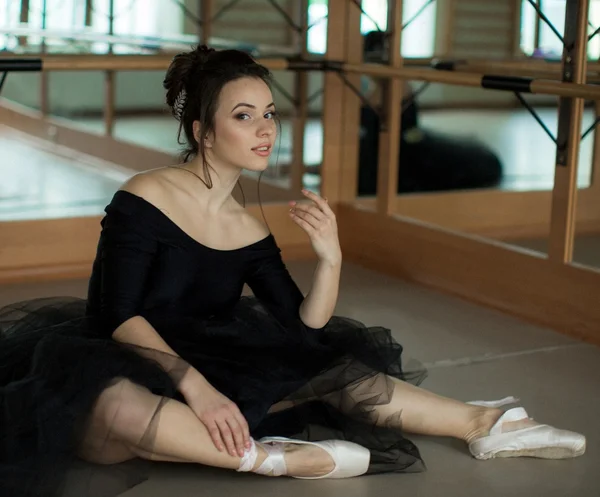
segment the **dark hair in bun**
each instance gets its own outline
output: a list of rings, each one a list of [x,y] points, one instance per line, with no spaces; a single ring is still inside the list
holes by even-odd
[[[201,44],[194,50],[176,55],[168,68],[163,84],[166,91],[166,101],[172,113],[179,121],[178,141],[184,131],[187,142],[187,147],[182,156],[184,163],[199,154],[204,161],[204,172],[209,181],[208,187],[212,186],[206,158],[203,140],[196,141],[193,131],[193,122],[199,120],[203,134],[208,134],[214,130],[214,119],[219,96],[224,86],[230,82],[245,77],[259,78],[270,86],[271,74],[269,70],[255,61],[251,56],[244,52],[230,49],[218,51]]]

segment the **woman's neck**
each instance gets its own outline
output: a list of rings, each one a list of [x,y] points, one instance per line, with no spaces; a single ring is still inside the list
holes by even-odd
[[[215,214],[221,211],[224,207],[228,205],[232,198],[232,193],[238,181],[241,174],[241,169],[223,164],[216,160],[209,158],[209,163],[212,167],[205,168],[202,158],[198,157],[181,167],[190,171],[203,180],[205,184],[212,186],[203,188],[201,195],[198,195],[198,199],[210,213]]]

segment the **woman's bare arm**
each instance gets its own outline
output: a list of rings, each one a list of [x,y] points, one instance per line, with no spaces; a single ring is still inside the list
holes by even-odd
[[[327,201],[319,196],[309,191],[303,191],[304,195],[313,202],[308,203],[292,202],[291,217],[309,236],[314,250],[319,260],[313,279],[312,287],[300,307],[300,317],[307,326],[314,328],[320,328],[326,325],[332,316],[337,302],[342,261],[342,254],[338,237],[336,218]]]
[[[184,364],[180,357],[166,342],[148,321],[141,316],[135,316],[122,323],[113,333],[112,338],[116,341],[122,343],[129,344],[139,347],[138,352],[143,355],[157,361],[162,368],[171,376],[177,385],[179,391],[185,396],[190,388],[192,384],[197,388],[198,382],[206,379],[195,369],[190,366],[185,369],[185,373],[180,377],[182,370],[178,367]]]

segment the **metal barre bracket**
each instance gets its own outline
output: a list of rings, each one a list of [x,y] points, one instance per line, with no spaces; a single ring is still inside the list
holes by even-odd
[[[534,80],[532,78],[505,76],[491,75],[485,75],[482,77],[481,84],[482,88],[523,93],[531,93],[531,84]]]
[[[454,71],[458,62],[459,61],[449,60],[441,60],[435,59],[431,61],[431,66],[433,69],[445,71]]]
[[[300,58],[288,58],[288,69],[298,71],[311,71],[334,72],[343,72],[343,61],[321,60],[308,60]]]
[[[42,59],[4,59],[0,58],[0,72],[40,72],[42,69]]]
[[[1,92],[9,72],[40,72],[42,69],[42,59],[4,59],[0,58],[0,92]]]
[[[486,89],[515,92],[531,93],[531,83],[533,82],[533,78],[529,78],[516,76],[511,76],[491,75],[483,74],[481,80],[481,87]],[[456,71],[458,65],[465,62],[454,60],[435,60],[431,62],[431,67],[436,70],[447,71]]]

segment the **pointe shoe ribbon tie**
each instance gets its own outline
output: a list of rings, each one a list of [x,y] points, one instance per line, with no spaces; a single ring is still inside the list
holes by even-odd
[[[279,476],[288,474],[284,456],[285,445],[291,443],[317,446],[326,451],[331,457],[334,463],[334,469],[325,475],[316,477],[293,477],[299,479],[336,479],[356,477],[367,473],[370,461],[370,450],[351,442],[336,440],[317,442],[310,442],[279,437],[265,437],[259,441],[266,451],[268,455],[264,462],[255,472],[259,474],[268,474],[272,476]]]
[[[518,403],[520,399],[513,396],[509,396],[502,399],[490,401],[471,401],[466,403],[468,404],[478,406],[493,408],[497,408],[512,404]]]
[[[533,457],[549,459],[561,459],[577,457],[585,453],[586,441],[584,436],[577,433],[558,429],[545,424],[539,424],[509,431],[503,429],[505,423],[530,419],[524,408],[518,407],[506,411],[493,426],[488,435],[475,440],[469,444],[470,453],[477,459],[483,460],[495,458],[512,457]]]

